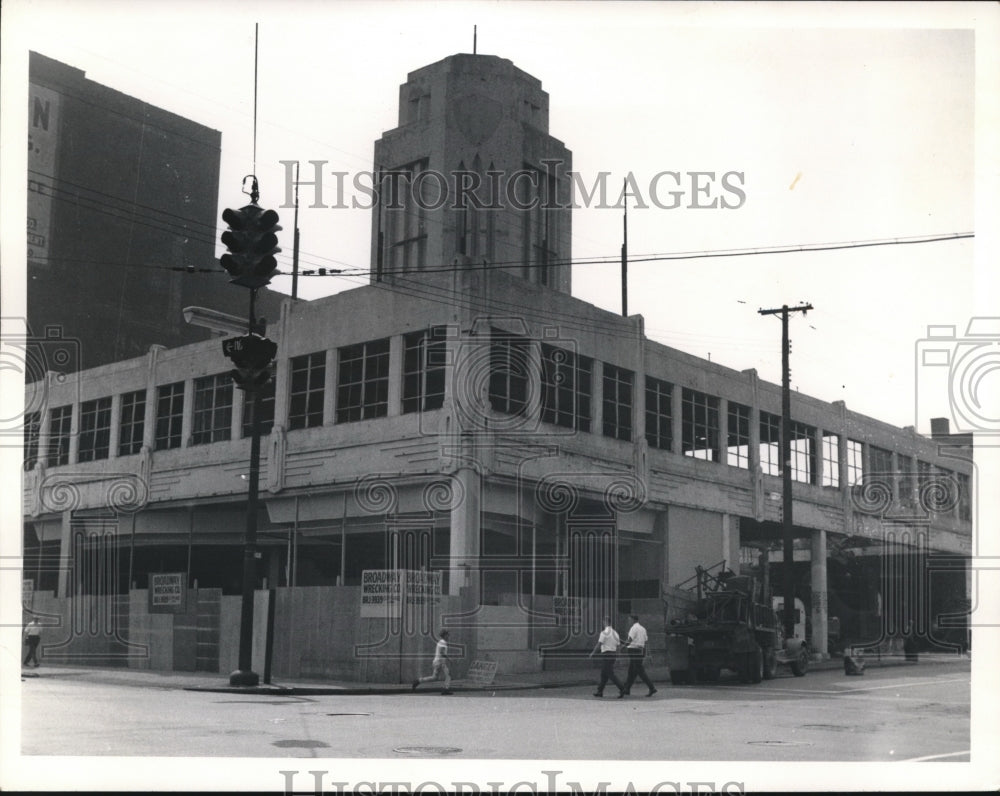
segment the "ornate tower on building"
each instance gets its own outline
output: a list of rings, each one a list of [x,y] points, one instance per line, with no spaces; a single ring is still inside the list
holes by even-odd
[[[534,283],[568,293],[571,289],[571,225],[570,188],[571,152],[548,132],[548,96],[537,79],[497,56],[458,54],[412,72],[400,88],[399,125],[376,141],[374,171],[382,189],[373,212],[372,279],[404,286],[422,272],[431,273],[456,266],[499,268]]]

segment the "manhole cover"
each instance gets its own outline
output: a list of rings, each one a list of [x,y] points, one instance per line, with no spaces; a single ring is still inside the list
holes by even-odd
[[[813,743],[802,741],[765,740],[767,741],[752,741],[747,743],[750,745],[773,746],[811,746]]]
[[[367,712],[345,712],[341,713],[327,713],[326,716],[371,716],[374,714]]]
[[[285,748],[329,748],[328,744],[324,742],[312,740],[289,739],[272,742],[273,746]]]
[[[462,748],[452,747],[428,746],[404,746],[393,749],[395,752],[404,754],[423,755],[448,754],[455,754],[461,752]]]
[[[688,714],[700,716],[713,716],[732,715],[732,713],[711,711],[705,711],[689,709],[684,709],[682,710],[676,710],[672,712],[674,715],[679,714]]]

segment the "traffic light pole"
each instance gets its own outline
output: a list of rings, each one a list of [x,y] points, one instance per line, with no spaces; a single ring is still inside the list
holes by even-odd
[[[229,227],[220,237],[228,252],[220,257],[220,263],[229,274],[231,283],[250,289],[248,331],[246,337],[223,340],[223,352],[236,366],[231,375],[235,383],[245,391],[245,403],[251,419],[251,441],[243,571],[238,670],[230,674],[230,684],[236,686],[257,686],[260,678],[252,669],[252,647],[254,620],[254,593],[257,576],[257,533],[260,457],[260,390],[270,377],[269,369],[276,352],[276,344],[263,337],[264,330],[256,317],[256,295],[259,288],[267,285],[277,270],[276,254],[282,250],[278,247],[279,216],[275,211],[261,209],[257,203],[259,194],[256,176],[250,174],[243,180],[252,179],[251,204],[236,210],[227,208],[221,215]]]
[[[780,450],[782,465],[782,482],[783,596],[784,605],[783,622],[785,636],[788,640],[794,637],[794,567],[792,477],[790,398],[790,367],[789,363],[790,347],[788,324],[789,313],[800,311],[805,313],[813,307],[807,304],[792,308],[784,304],[780,309],[758,310],[761,315],[780,315],[782,323],[782,412]]]
[[[254,614],[254,595],[257,572],[257,535],[260,459],[260,417],[258,402],[259,388],[250,383],[245,389],[246,405],[251,414],[251,445],[248,477],[249,481],[243,561],[241,613],[238,670],[230,674],[230,684],[236,686],[255,686],[259,684],[259,675],[252,671],[252,649]],[[247,333],[254,333],[257,329],[255,310],[256,288],[250,291],[250,308]]]

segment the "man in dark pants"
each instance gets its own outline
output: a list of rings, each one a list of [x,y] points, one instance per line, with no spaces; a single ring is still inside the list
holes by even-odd
[[[631,614],[630,618],[633,623],[630,629],[627,644],[627,652],[629,656],[629,665],[627,677],[624,687],[624,694],[629,694],[632,685],[638,677],[646,684],[649,690],[647,696],[652,696],[657,690],[645,671],[643,661],[646,646],[648,642],[648,635],[646,629],[640,624],[638,615]]]
[[[25,642],[28,648],[28,652],[24,661],[25,666],[32,662],[35,667],[40,666],[37,655],[38,647],[40,642],[41,628],[37,617],[34,617],[25,629]]]
[[[609,679],[619,688],[619,699],[625,695],[625,688],[614,672],[614,667],[618,649],[620,644],[620,637],[611,625],[610,617],[604,617],[604,628],[599,637],[597,644],[588,657],[592,657],[595,653],[600,652],[601,658],[601,672],[599,684],[597,690],[594,694],[595,697],[603,697],[603,691]]]

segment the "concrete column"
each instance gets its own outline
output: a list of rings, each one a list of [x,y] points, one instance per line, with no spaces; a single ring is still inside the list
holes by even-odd
[[[193,432],[194,400],[194,384],[193,379],[185,379],[184,384],[183,411],[182,418],[181,447],[185,448],[190,447]]]
[[[111,397],[110,428],[109,429],[109,449],[108,458],[113,459],[118,457],[118,450],[120,438],[121,418],[121,409],[122,397],[121,393],[114,393]]]
[[[668,508],[664,507],[661,511],[658,511],[654,524],[654,535],[662,535],[663,549],[661,564],[660,579],[662,584],[671,584],[670,573],[670,543],[668,517]]]
[[[645,374],[646,370],[645,361],[645,345],[644,324],[642,316],[633,316],[629,320],[634,322],[636,335],[635,342],[635,356],[633,370],[632,431],[632,442],[637,445],[640,440],[645,440]]]
[[[476,585],[475,595],[478,602],[478,593],[480,542],[480,515],[482,496],[481,476],[473,467],[463,466],[454,474],[462,489],[463,499],[451,509],[450,518],[451,523],[449,552],[451,560],[448,591],[449,595],[459,595],[463,587],[471,588]]]
[[[846,433],[840,433],[838,441],[838,453],[840,477],[840,486],[843,502],[845,521],[845,531],[849,531],[850,527],[853,522],[853,504],[851,499],[852,489],[848,482],[848,439]]]
[[[78,462],[80,437],[81,405],[77,402],[72,403],[71,418],[71,425],[69,451],[69,463],[74,464]]]
[[[274,424],[283,428],[288,429],[288,421],[290,390],[290,361],[286,356],[276,359],[274,376],[275,382]]]
[[[324,400],[323,417],[324,421],[323,425],[332,425],[335,421],[335,405],[336,371],[338,359],[338,353],[337,349],[328,349],[326,353],[325,361]]]
[[[475,614],[481,603],[481,588],[479,562],[480,551],[480,527],[482,492],[482,477],[476,469],[464,464],[455,474],[463,489],[463,499],[451,510],[450,551],[451,562],[449,570],[448,595],[460,596],[460,612],[467,616]],[[464,664],[469,665],[477,656],[479,632],[477,627],[452,632],[451,643],[461,644],[464,648]]]
[[[151,345],[147,357],[147,371],[146,394],[143,431],[143,447],[150,451],[154,450],[157,413],[158,389],[157,384],[157,363],[159,352],[165,349],[159,345]]]
[[[51,408],[48,397],[48,379],[46,378],[45,384],[46,393],[39,405],[41,408],[39,412],[40,419],[37,460],[45,466],[49,465],[48,455],[51,433]]]
[[[598,359],[594,360],[593,376],[594,382],[593,386],[592,405],[592,429],[594,434],[599,435],[603,435],[603,407],[604,387],[603,380],[604,362]]]
[[[282,301],[279,318],[277,325],[276,340],[278,347],[275,359],[273,376],[275,385],[274,426],[285,429],[289,427],[288,417],[290,396],[290,363],[289,350],[291,350],[289,329],[290,327],[289,316],[295,304],[291,301]]]
[[[399,416],[402,412],[403,346],[403,335],[394,335],[390,337],[389,362],[389,372],[387,417]]]
[[[822,426],[817,426],[813,438],[812,442],[815,454],[813,457],[814,466],[813,481],[814,485],[822,486],[823,482],[825,467],[823,445],[823,430]]]
[[[60,548],[59,557],[58,590],[56,597],[65,599],[69,594],[71,569],[73,565],[72,536],[72,510],[64,510],[61,514]]]
[[[726,513],[722,515],[721,532],[721,544],[722,556],[725,560],[727,568],[739,572],[739,557],[740,545],[738,523],[738,518],[734,518],[731,514]]]
[[[679,455],[683,453],[682,446],[682,397],[683,389],[681,385],[673,383],[671,393],[671,410],[672,452]]]
[[[242,438],[242,427],[243,421],[246,416],[248,405],[247,395],[245,391],[237,388],[233,384],[232,389],[230,436],[231,440],[237,440]]]
[[[720,397],[718,400],[718,428],[715,442],[715,446],[719,453],[719,457],[718,461],[723,464],[727,464],[728,456],[728,399]]]
[[[821,529],[811,532],[811,612],[812,634],[810,642],[813,653],[820,659],[829,659],[827,638],[828,634],[828,604],[826,531]]]

